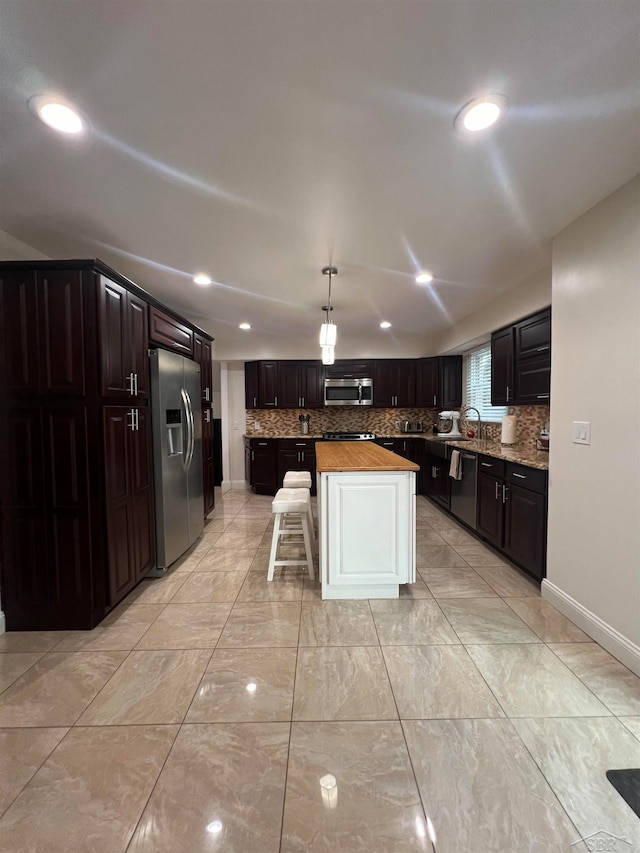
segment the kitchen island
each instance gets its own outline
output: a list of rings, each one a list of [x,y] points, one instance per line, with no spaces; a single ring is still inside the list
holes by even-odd
[[[316,443],[320,580],[324,599],[398,598],[400,584],[416,582],[416,473],[418,465],[369,441],[355,442],[332,442]]]

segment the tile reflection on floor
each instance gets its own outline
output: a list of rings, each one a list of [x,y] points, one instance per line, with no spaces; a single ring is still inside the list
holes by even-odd
[[[435,829],[438,853],[501,853],[588,850],[581,837],[606,831],[640,853],[640,823],[605,778],[605,769],[640,766],[640,680],[540,597],[540,587],[422,497],[417,504],[418,584],[402,587],[399,600],[322,601],[320,585],[297,566],[282,569],[267,583],[272,500],[241,490],[217,491],[215,509],[200,540],[163,579],[146,580],[93,631],[13,633],[0,636],[0,851],[143,853],[162,851],[222,853],[356,853],[433,852],[428,833]]]

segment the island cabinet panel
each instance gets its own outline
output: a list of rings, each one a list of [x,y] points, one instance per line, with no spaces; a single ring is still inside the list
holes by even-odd
[[[178,353],[189,358],[193,358],[194,352],[194,332],[185,324],[154,306],[150,306],[149,315],[149,338],[151,342],[161,347]]]
[[[323,472],[320,477],[319,516],[320,566],[323,599],[378,598],[398,598],[400,585],[415,582],[416,539],[415,534],[415,472],[409,471]]]

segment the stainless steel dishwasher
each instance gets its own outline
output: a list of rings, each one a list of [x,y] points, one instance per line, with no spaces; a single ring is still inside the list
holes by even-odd
[[[461,457],[462,478],[458,480],[451,478],[451,494],[450,507],[451,513],[470,527],[475,530],[476,526],[477,465],[477,455],[459,450]],[[454,448],[449,447],[448,459],[450,458]]]

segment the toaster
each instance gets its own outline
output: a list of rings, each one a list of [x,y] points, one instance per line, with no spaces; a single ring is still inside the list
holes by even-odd
[[[423,423],[420,421],[401,421],[400,424],[400,431],[403,433],[423,433]]]

